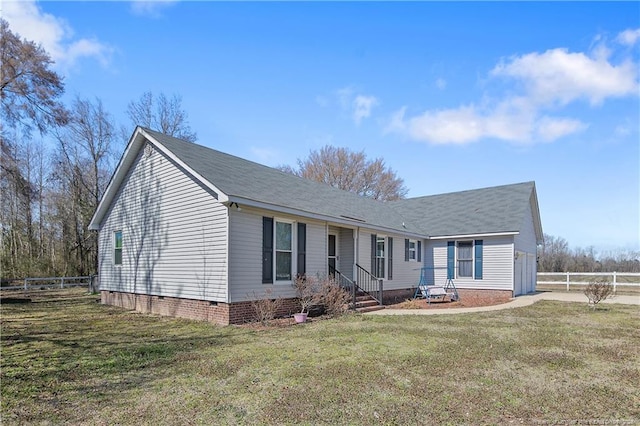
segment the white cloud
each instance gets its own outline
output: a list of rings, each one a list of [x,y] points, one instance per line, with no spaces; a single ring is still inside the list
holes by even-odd
[[[544,116],[537,120],[535,131],[536,138],[545,142],[550,142],[570,134],[585,130],[589,126],[576,119],[562,118],[557,118]]]
[[[42,11],[34,0],[24,0],[22,1],[9,1],[3,2],[3,18],[8,22],[11,31],[18,34],[23,38],[41,45],[55,62],[56,68],[65,70],[72,67],[81,57],[97,58],[103,65],[107,64],[113,49],[107,45],[95,39],[83,38],[75,39],[73,30],[64,20]]]
[[[175,0],[135,0],[131,2],[131,11],[136,15],[147,17],[156,18],[162,16],[162,11],[178,2]]]
[[[369,95],[358,94],[353,86],[348,86],[335,91],[335,95],[338,104],[342,110],[348,112],[351,116],[355,124],[359,125],[363,119],[370,117],[372,109],[376,106],[380,104],[380,102],[375,96]],[[321,106],[325,106],[318,102],[318,98],[315,99]]]
[[[372,108],[378,105],[379,101],[373,96],[357,95],[353,101],[353,118],[356,125],[359,125],[363,118],[368,118],[371,114]]]
[[[564,49],[553,49],[540,54],[536,52],[513,58],[509,61],[498,64],[491,72],[492,76],[512,77],[523,83],[529,96],[536,102],[543,103],[559,103],[563,105],[581,98],[585,98],[593,104],[599,104],[607,97],[620,97],[632,94],[638,90],[637,71],[637,66],[629,60],[625,61],[618,65],[611,64],[604,56],[600,47],[596,52],[596,57],[590,57],[583,53],[571,53]]]
[[[349,86],[337,90],[336,95],[338,102],[342,109],[346,110],[350,108],[354,96],[355,90],[353,87]]]
[[[442,78],[438,78],[435,83],[435,84],[438,89],[443,90],[446,88],[447,84],[446,80]]]
[[[430,111],[405,119],[406,107],[402,108],[394,113],[386,129],[387,132],[404,133],[412,139],[428,142],[434,144],[468,144],[484,138],[492,138],[519,144],[528,144],[536,141],[545,142],[550,142],[564,136],[584,130],[588,126],[578,120],[545,116],[539,116],[538,111],[534,108],[523,98],[511,98],[499,104],[487,107],[471,105],[467,105],[456,108]]]
[[[489,138],[515,143],[551,142],[566,136],[580,132],[588,128],[588,124],[576,118],[549,115],[575,101],[586,101],[592,105],[599,105],[607,99],[637,95],[640,86],[638,80],[638,64],[627,58],[618,63],[610,61],[611,52],[603,42],[599,41],[589,54],[569,52],[565,49],[554,49],[541,53],[532,53],[513,57],[498,64],[490,71],[490,77],[501,83],[516,82],[516,86],[505,85],[508,95],[491,96],[487,93],[480,104],[472,103],[449,109],[429,110],[407,117],[407,107],[403,107],[391,115],[386,131],[404,134],[412,139],[434,144],[466,144]]]
[[[617,41],[621,44],[631,46],[635,45],[640,38],[640,28],[636,29],[628,29],[620,33],[617,37]]]

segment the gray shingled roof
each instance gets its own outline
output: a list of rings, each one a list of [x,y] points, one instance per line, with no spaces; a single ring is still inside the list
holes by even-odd
[[[323,184],[286,173],[279,170],[214,150],[197,144],[191,143],[144,128],[150,135],[191,168],[230,197],[236,197],[277,206],[282,206],[313,214],[323,215],[342,220],[356,219],[363,226],[367,225],[420,234],[422,230],[409,226],[403,228],[402,224],[406,221],[399,212],[384,203],[367,198]]]
[[[535,184],[530,182],[387,202],[376,201],[309,180],[297,177],[266,166],[150,130],[143,129],[195,171],[230,197],[242,198],[272,205],[276,208],[282,206],[309,213],[345,220],[356,219],[361,226],[379,227],[428,236],[465,235],[520,231]]]
[[[431,237],[454,235],[464,235],[509,232],[518,232],[524,222],[535,186],[534,181],[515,184],[471,190],[402,200],[391,203],[395,209],[401,211],[405,217]]]

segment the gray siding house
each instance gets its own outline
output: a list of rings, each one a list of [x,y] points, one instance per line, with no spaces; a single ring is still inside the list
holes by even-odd
[[[381,284],[385,294],[408,292],[419,283],[422,270],[434,284],[442,284],[450,276],[460,291],[493,291],[497,297],[510,297],[535,291],[536,248],[543,238],[535,185],[530,182],[382,203],[137,126],[91,222],[90,228],[99,231],[99,277],[102,302],[141,311],[206,320],[222,324],[245,322],[251,315],[251,300],[280,297],[289,301],[285,309],[295,311],[295,293],[290,283],[298,274],[319,275],[337,274],[343,281],[362,286],[366,280]]]

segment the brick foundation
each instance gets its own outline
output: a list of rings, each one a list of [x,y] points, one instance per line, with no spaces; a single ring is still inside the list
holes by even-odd
[[[513,298],[513,292],[509,290],[495,290],[473,289],[458,289],[458,293],[461,299],[472,296],[480,295],[494,299],[499,303],[503,303],[507,302]],[[415,289],[409,289],[391,290],[383,291],[383,305],[390,305],[400,303],[413,297]]]
[[[494,300],[499,303],[505,303],[509,301],[513,298],[513,292],[509,290],[485,290],[463,289],[458,289],[458,294],[462,300],[466,297],[477,295],[481,295],[484,297],[488,297]]]
[[[254,321],[255,313],[251,302],[244,302],[228,303],[170,297],[157,296],[109,291],[101,291],[101,303],[115,306],[140,312],[205,321],[221,325],[240,324]],[[282,317],[290,315],[300,309],[296,298],[283,299],[277,315]]]
[[[240,324],[255,321],[255,312],[251,301],[244,302],[228,303],[171,297],[153,296],[138,294],[108,291],[101,291],[101,303],[140,312],[205,321],[221,325]],[[509,301],[512,297],[512,291],[496,290],[485,290],[457,289],[461,299],[477,294],[493,298],[501,303]],[[414,289],[389,290],[383,292],[383,305],[389,305],[402,302],[413,297]],[[297,299],[293,298],[283,299],[277,314],[278,317],[285,317],[299,311],[300,307]]]

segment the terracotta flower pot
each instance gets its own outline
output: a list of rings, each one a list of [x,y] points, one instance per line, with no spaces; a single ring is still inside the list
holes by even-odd
[[[296,322],[297,323],[302,323],[306,322],[308,314],[309,313],[297,313],[293,315]]]

